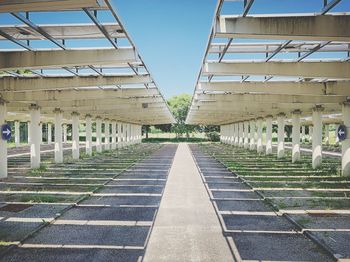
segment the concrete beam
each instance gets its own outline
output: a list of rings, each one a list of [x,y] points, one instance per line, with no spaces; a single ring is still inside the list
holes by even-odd
[[[211,100],[216,101],[219,103],[224,101],[228,101],[232,103],[242,104],[247,103],[255,103],[253,102],[262,103],[307,103],[322,104],[333,103],[338,104],[346,101],[348,96],[333,96],[323,95],[313,96],[297,95],[293,95],[265,94],[197,94],[194,100]]]
[[[109,86],[116,87],[116,85],[133,84],[138,84],[149,83],[152,81],[149,75],[131,75],[129,76],[88,76],[48,77],[36,77],[24,78],[4,77],[0,78],[0,92],[7,91],[29,91],[67,89],[90,87],[102,87]],[[123,91],[127,92],[131,89],[123,89]]]
[[[105,38],[104,34],[98,29],[95,24],[63,24],[41,25],[39,24],[38,26],[47,33],[55,39],[96,39]],[[0,30],[8,35],[9,35],[18,40],[42,40],[43,36],[32,29],[26,25],[15,25],[17,26],[0,25]],[[103,23],[102,25],[111,37],[112,38],[121,38],[125,37],[125,33],[122,30],[120,25],[116,23]],[[0,35],[0,40],[6,40],[6,38]]]
[[[12,102],[22,102],[37,103],[40,101],[71,101],[83,99],[86,100],[93,99],[91,100],[102,99],[120,98],[139,97],[145,97],[147,96],[151,97],[159,95],[159,92],[157,88],[148,89],[144,88],[138,89],[122,89],[104,90],[98,89],[90,90],[51,90],[37,91],[15,92],[0,92],[1,97],[7,101]]]
[[[227,81],[225,82],[202,82],[198,84],[198,92],[203,91],[203,92],[218,91],[224,92],[243,93],[261,93],[293,95],[339,95],[348,96],[350,93],[350,81],[340,81],[318,82],[295,82],[283,81],[261,82],[253,82]]]
[[[78,10],[84,8],[103,9],[107,8],[104,2],[99,0],[44,0],[2,0],[0,3],[0,12],[19,12],[42,11],[47,11],[70,10]]]
[[[260,38],[267,39],[278,39],[301,40],[310,40],[314,41],[318,40],[325,41],[350,41],[350,29],[348,25],[350,24],[350,17],[347,12],[346,15],[327,15],[303,14],[290,14],[282,16],[273,15],[267,16],[258,16],[258,15],[246,17],[230,16],[221,16],[217,24],[216,29],[215,36],[229,38],[252,38],[256,39]]]
[[[211,62],[205,64],[203,68],[203,75],[213,75],[217,76],[234,75],[248,75],[289,76],[309,78],[323,78],[350,79],[350,63],[346,62],[267,62],[230,62],[224,63]]]
[[[106,66],[114,66],[133,62],[137,61],[137,56],[133,48],[122,48],[120,49],[93,49],[59,50],[37,51],[0,51],[0,70],[36,69],[64,67],[85,66],[92,65],[97,67]]]

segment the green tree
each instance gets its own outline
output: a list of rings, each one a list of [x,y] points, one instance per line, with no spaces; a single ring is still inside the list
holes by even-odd
[[[182,134],[186,134],[187,139],[188,138],[190,133],[195,129],[195,127],[190,125],[186,125],[185,123],[187,115],[191,102],[191,96],[188,94],[181,94],[179,95],[171,97],[168,101],[167,100],[170,109],[173,114],[175,118],[177,123],[173,125],[172,129],[176,134],[178,137],[184,135]]]

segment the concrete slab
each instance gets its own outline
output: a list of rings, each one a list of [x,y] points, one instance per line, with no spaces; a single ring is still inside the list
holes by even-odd
[[[313,242],[311,240],[300,234],[284,234],[250,233],[232,233],[231,235],[243,260],[270,261],[320,261],[325,262],[334,260]]]
[[[157,217],[151,234],[144,261],[232,261],[233,257],[226,241],[223,235],[219,222],[194,162],[192,158],[187,144],[180,144],[174,160]]]
[[[162,197],[154,196],[101,196],[93,196],[88,199],[81,202],[81,204],[106,205],[114,206],[127,205],[153,205],[158,206],[160,202],[161,198]]]
[[[145,243],[150,227],[146,226],[122,226],[78,225],[57,225],[53,224],[44,228],[36,235],[26,241],[26,244],[41,244],[74,245],[100,245],[123,246],[134,246],[143,247]]]
[[[109,221],[107,220],[128,221],[153,221],[155,214],[157,208],[150,207],[144,208],[146,207],[95,207],[79,206],[71,209],[64,214],[60,219],[65,220],[104,220]]]
[[[271,211],[271,209],[266,206],[263,201],[259,200],[219,200],[215,201],[219,211]]]
[[[119,186],[111,186],[105,187],[101,190],[97,192],[100,193],[135,193],[154,194],[161,194],[163,190],[163,187],[155,186],[121,186],[117,185]]]
[[[45,262],[49,261],[54,262],[59,262],[63,261],[68,262],[75,262],[98,261],[132,262],[140,261],[143,255],[144,251],[142,250],[136,250],[128,249],[124,250],[92,248],[93,249],[54,248],[16,248],[10,253],[5,255],[0,261],[13,262]]]
[[[296,229],[292,224],[283,217],[277,216],[269,216],[247,215],[222,215],[225,225],[228,230],[237,230],[272,231],[292,231]]]

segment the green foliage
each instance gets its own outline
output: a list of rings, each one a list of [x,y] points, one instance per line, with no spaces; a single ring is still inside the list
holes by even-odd
[[[177,123],[172,126],[172,131],[176,133],[178,137],[180,137],[184,134],[186,134],[186,137],[189,138],[189,133],[193,132],[195,130],[195,126],[190,125],[186,125],[185,123],[187,115],[191,102],[191,96],[188,94],[182,94],[172,97],[167,101],[170,109],[174,116],[177,122]]]
[[[220,141],[220,135],[219,133],[215,131],[210,131],[212,132],[208,132],[206,133],[206,137],[207,137],[209,141],[216,142]]]

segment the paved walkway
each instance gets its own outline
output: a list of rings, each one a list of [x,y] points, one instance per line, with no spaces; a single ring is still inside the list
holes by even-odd
[[[231,253],[228,245],[222,233],[222,229],[219,222],[202,181],[187,144],[180,144],[176,153],[160,207],[145,255],[145,261],[233,261],[233,257]]]

